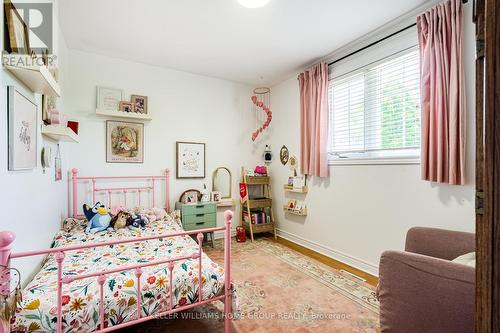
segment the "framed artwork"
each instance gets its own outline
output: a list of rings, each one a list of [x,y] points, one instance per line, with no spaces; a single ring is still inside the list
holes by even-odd
[[[144,159],[144,124],[140,123],[117,121],[112,121],[108,120],[106,123],[106,163],[143,163]]]
[[[193,204],[198,202],[198,199],[200,195],[200,191],[195,189],[190,189],[185,191],[181,194],[180,199],[179,201],[185,204],[193,203]]]
[[[35,103],[21,93],[13,86],[8,86],[7,103],[8,101],[8,169],[12,171],[19,170],[29,170],[36,168],[37,152],[37,107]]]
[[[148,97],[147,96],[135,95],[131,95],[131,100],[134,106],[134,111],[138,113],[147,114],[147,101]]]
[[[102,87],[97,87],[97,109],[105,110],[110,111],[118,111],[120,103],[123,99],[123,90],[119,89]]]
[[[205,178],[205,143],[183,142],[176,142],[176,178]]]
[[[124,101],[120,101],[119,106],[119,111],[125,112],[129,113],[134,112],[134,106],[132,102]]]
[[[57,146],[57,154],[55,158],[55,181],[61,181],[62,179],[62,164],[60,150],[59,143]]]
[[[211,198],[213,202],[219,203],[221,200],[221,196],[222,196],[221,192],[217,191],[213,191],[215,192],[212,192],[212,198]]]
[[[29,37],[29,30],[26,24],[23,20],[15,7],[10,0],[4,0],[4,9],[7,22],[8,33],[11,52],[21,54],[30,54]]]

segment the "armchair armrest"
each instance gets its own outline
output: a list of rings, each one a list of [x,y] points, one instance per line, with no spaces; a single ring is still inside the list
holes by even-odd
[[[420,227],[413,227],[407,233],[406,240],[405,251],[448,260],[452,260],[463,254],[475,251],[475,234],[471,233],[432,228]]]
[[[440,259],[412,253],[393,251],[385,251],[381,257],[379,272],[379,284],[377,292],[380,303],[380,316],[381,332],[439,333],[473,332],[474,328],[475,276],[475,268]]]

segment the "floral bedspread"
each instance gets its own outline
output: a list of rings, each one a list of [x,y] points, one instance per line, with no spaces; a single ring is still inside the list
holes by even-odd
[[[197,253],[198,245],[190,236],[161,239],[139,243],[132,243],[67,252],[63,264],[64,275],[75,275],[154,261]],[[12,331],[55,331],[57,323],[56,311],[57,307],[57,266],[54,256],[49,254],[41,270],[23,291],[22,307],[18,310],[12,325]],[[89,332],[99,328],[99,286],[95,277],[76,281],[63,287],[63,332]],[[137,319],[137,287],[136,278],[133,271],[127,271],[108,276],[104,285],[105,301],[105,327],[122,323],[132,319]],[[82,227],[76,227],[69,231],[60,231],[55,235],[54,247],[98,242],[179,232],[183,229],[170,217],[149,223],[144,229],[131,230],[125,229],[100,232],[96,234],[86,234]],[[170,278],[167,264],[156,266],[144,267],[141,279],[141,307],[142,317],[168,310],[170,300],[169,289]],[[198,258],[176,262],[173,272],[173,304],[174,308],[194,302],[198,299]],[[224,270],[203,254],[202,267],[203,299],[223,294]]]

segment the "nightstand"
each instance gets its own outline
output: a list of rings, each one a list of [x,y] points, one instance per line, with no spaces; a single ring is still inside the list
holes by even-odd
[[[184,204],[180,202],[176,202],[175,208],[181,212],[181,220],[183,228],[186,231],[196,230],[209,228],[213,228],[217,226],[217,207],[215,202],[199,202],[195,204]],[[212,232],[210,233],[206,233],[210,235],[211,243],[212,247],[214,247],[214,233]]]

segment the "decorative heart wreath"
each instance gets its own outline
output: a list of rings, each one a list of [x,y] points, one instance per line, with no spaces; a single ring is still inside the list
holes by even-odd
[[[254,90],[254,94],[251,99],[255,107],[262,109],[265,113],[267,117],[263,123],[252,134],[252,141],[255,141],[260,134],[269,127],[272,120],[272,112],[268,106],[263,101],[258,99],[257,95],[267,95],[267,99],[269,100],[270,88],[257,88]]]

